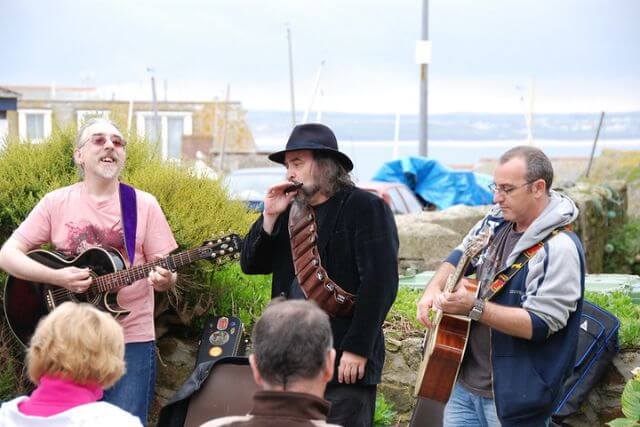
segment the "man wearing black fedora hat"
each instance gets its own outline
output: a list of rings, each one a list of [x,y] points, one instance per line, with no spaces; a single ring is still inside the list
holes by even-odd
[[[355,187],[349,175],[354,166],[348,156],[339,151],[335,134],[323,124],[302,124],[294,128],[284,150],[271,154],[268,158],[287,167],[287,180],[271,187],[265,197],[263,213],[251,228],[245,240],[241,260],[243,272],[250,274],[272,274],[272,297],[304,298],[313,300],[330,315],[334,345],[337,353],[335,374],[324,396],[333,405],[327,422],[348,426],[372,426],[375,406],[376,386],[380,383],[385,351],[382,324],[396,296],[398,284],[397,257],[399,243],[394,218],[386,203],[375,195]]]

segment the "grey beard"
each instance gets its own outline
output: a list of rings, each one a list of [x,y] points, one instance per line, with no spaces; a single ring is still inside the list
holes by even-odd
[[[314,184],[310,189],[304,186],[300,189],[295,197],[295,200],[300,203],[309,204],[310,200],[315,196],[315,194],[319,192],[321,188],[318,184]]]

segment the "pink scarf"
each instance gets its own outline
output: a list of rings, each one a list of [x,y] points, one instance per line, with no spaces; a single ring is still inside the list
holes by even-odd
[[[103,394],[102,388],[95,384],[87,384],[83,385],[53,376],[46,375],[40,378],[40,383],[27,400],[19,403],[18,408],[20,412],[26,415],[47,417],[60,413],[77,406],[97,401],[102,398]]]

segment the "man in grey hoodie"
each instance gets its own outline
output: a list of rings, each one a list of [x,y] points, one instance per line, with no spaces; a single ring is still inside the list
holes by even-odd
[[[417,305],[417,319],[430,328],[429,313],[433,306],[447,313],[467,315],[473,320],[467,348],[455,387],[445,409],[444,422],[446,426],[548,425],[564,380],[571,370],[575,358],[584,287],[584,253],[579,238],[566,227],[578,217],[578,209],[568,197],[552,190],[553,171],[550,161],[541,150],[526,145],[511,149],[502,155],[495,170],[492,188],[496,205],[471,231],[440,267]],[[472,260],[468,274],[475,273],[480,289],[477,295],[460,286],[453,292],[442,292],[443,286],[468,246],[480,232],[488,228],[494,231],[488,248]],[[513,274],[497,292],[495,280],[500,272]],[[535,254],[527,261],[521,255],[525,250]]]

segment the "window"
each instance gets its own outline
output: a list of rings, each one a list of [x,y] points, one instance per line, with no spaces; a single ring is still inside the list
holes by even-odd
[[[29,109],[18,110],[19,120],[19,136],[24,139],[30,140],[34,142],[40,142],[50,136],[52,128],[51,117],[51,110]]]
[[[167,134],[168,156],[170,158],[180,159],[182,150],[182,137],[184,133],[184,117],[167,117]]]
[[[136,113],[137,119],[137,131],[139,136],[143,136],[152,142],[159,142],[161,147],[163,159],[180,159],[182,151],[182,136],[192,134],[192,112],[170,112],[162,111],[158,112],[159,130],[159,136],[153,112],[146,111]]]
[[[155,121],[155,118],[152,116],[144,116],[144,130],[141,135],[146,136],[147,140],[154,143],[159,142],[158,131]],[[160,132],[161,134],[162,122],[161,117],[158,117],[158,121],[160,125]]]
[[[104,110],[77,110],[76,113],[77,119],[77,123],[78,129],[87,121],[94,118],[100,118],[109,119],[110,115],[110,111]]]

